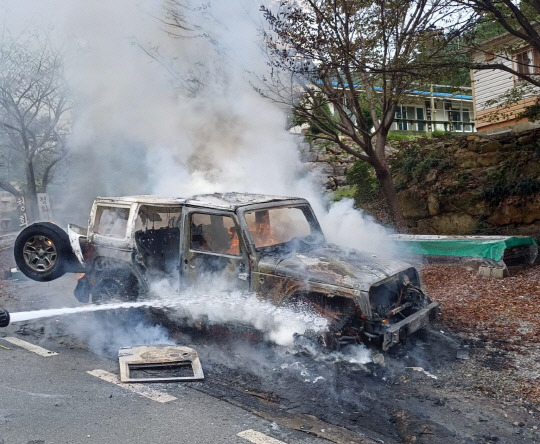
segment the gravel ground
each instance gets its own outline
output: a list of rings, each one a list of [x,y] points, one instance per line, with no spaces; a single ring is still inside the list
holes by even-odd
[[[464,373],[456,376],[456,383],[461,386],[467,385],[494,398],[510,402],[524,402],[536,407],[540,405],[540,264],[512,272],[510,277],[502,279],[493,279],[480,276],[476,272],[461,266],[443,265],[426,265],[422,271],[422,281],[427,294],[433,299],[440,302],[442,313],[438,325],[441,330],[446,330],[462,338],[469,344],[474,359],[468,360],[468,354],[463,354],[467,364],[461,367]]]

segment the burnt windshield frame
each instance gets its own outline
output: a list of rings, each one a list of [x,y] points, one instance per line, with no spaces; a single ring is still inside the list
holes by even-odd
[[[250,249],[257,253],[269,250],[278,249],[290,243],[294,238],[286,242],[262,247],[256,247],[245,217],[245,213],[250,213],[259,210],[268,210],[286,208],[295,208],[300,209],[306,218],[309,225],[311,234],[309,236],[316,239],[313,243],[317,245],[327,243],[319,223],[313,212],[312,208],[306,200],[297,200],[295,201],[290,201],[279,204],[273,203],[269,204],[251,205],[238,209],[239,217],[239,221],[241,225]]]

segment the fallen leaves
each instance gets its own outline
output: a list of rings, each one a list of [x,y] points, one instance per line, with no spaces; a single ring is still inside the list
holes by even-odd
[[[441,321],[445,328],[466,338],[479,339],[496,343],[501,351],[512,354],[517,367],[523,364],[521,357],[527,357],[526,361],[531,368],[529,373],[521,371],[520,375],[525,379],[521,382],[523,395],[536,402],[540,402],[540,379],[532,366],[540,357],[534,356],[540,349],[540,264],[512,272],[510,276],[501,280],[479,276],[477,272],[458,265],[426,265],[422,271],[422,281],[425,291],[431,299],[440,302],[442,312]]]
[[[440,302],[442,310],[444,324],[454,332],[482,335],[490,339],[503,342],[509,345],[527,341],[540,342],[540,266],[530,267],[516,272],[511,276],[501,280],[479,276],[476,272],[459,266],[439,265],[427,265],[422,272],[422,279],[426,292],[432,299]]]

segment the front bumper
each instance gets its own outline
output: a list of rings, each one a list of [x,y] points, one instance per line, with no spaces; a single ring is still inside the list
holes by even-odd
[[[435,319],[440,311],[439,304],[438,302],[432,302],[427,306],[395,324],[390,325],[383,335],[382,349],[385,351],[405,338],[428,324]]]

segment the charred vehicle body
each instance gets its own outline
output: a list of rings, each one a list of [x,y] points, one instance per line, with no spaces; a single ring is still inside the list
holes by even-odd
[[[307,306],[328,320],[329,332],[323,338],[324,345],[332,347],[345,343],[370,340],[379,343],[385,350],[427,324],[438,315],[439,303],[430,301],[422,292],[416,269],[400,262],[379,258],[372,254],[328,244],[308,202],[303,199],[239,193],[218,193],[183,199],[164,199],[148,196],[97,198],[93,205],[88,227],[84,228],[70,224],[66,232],[49,222],[34,223],[20,233],[15,244],[15,259],[20,270],[34,280],[49,281],[69,272],[85,273],[74,290],[78,301],[98,303],[111,299],[133,300],[144,295],[153,279],[163,277],[173,280],[179,288],[195,282],[207,273],[215,273],[244,290],[253,292],[277,305]]]

